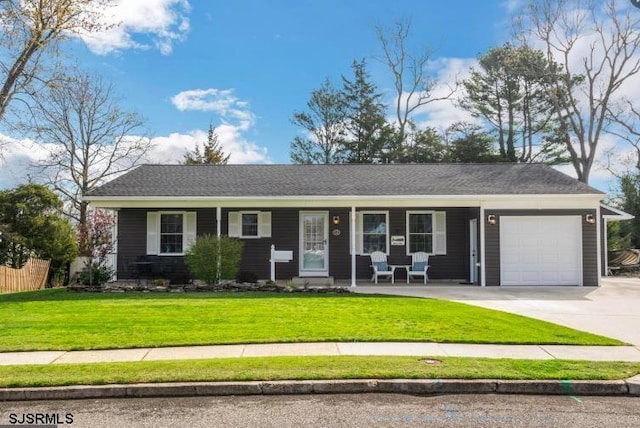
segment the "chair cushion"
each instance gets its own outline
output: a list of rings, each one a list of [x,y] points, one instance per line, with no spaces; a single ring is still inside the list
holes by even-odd
[[[383,261],[379,262],[375,262],[374,264],[376,268],[377,271],[389,271],[389,268],[387,262]]]
[[[412,267],[412,271],[425,271],[426,267],[426,262],[415,262]]]

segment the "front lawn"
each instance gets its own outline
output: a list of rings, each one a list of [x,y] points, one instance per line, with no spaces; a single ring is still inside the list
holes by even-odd
[[[466,343],[619,345],[619,341],[516,315],[441,300],[371,295],[307,295],[279,293],[190,293],[186,294],[132,293],[79,294],[58,289],[0,295],[0,351],[105,349],[118,348],[245,343],[343,341],[416,341]]]
[[[0,366],[0,387],[31,387],[73,385],[91,385],[172,382],[301,380],[310,379],[473,379],[564,380],[596,380],[625,379],[640,373],[640,363],[548,360],[521,360],[469,358],[438,358],[441,364],[427,364],[419,357],[358,357],[354,356],[314,357],[300,357],[237,358],[233,359],[115,363],[8,366]],[[571,384],[567,384],[568,392]]]

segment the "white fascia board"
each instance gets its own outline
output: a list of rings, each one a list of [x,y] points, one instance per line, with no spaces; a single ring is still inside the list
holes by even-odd
[[[618,209],[605,204],[601,204],[601,207],[614,212],[616,214],[605,214],[601,216],[604,218],[614,221],[630,220],[636,217],[619,209]]]
[[[526,197],[516,197],[493,199],[486,198],[483,205],[485,210],[510,209],[534,209],[538,210],[549,209],[597,209],[603,196],[604,195],[537,195],[533,196],[529,195]]]
[[[115,197],[106,196],[85,197],[92,207],[101,208],[202,208],[223,206],[228,208],[245,207],[291,207],[310,208],[363,206],[372,207],[385,207],[391,204],[396,207],[478,207],[482,204],[487,208],[492,209],[569,208],[593,208],[604,196],[599,194],[577,195],[567,195],[434,195],[430,196],[418,195],[343,196],[323,196],[313,195],[305,196],[219,197]]]

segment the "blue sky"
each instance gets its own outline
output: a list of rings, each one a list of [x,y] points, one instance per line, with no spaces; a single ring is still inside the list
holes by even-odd
[[[242,108],[253,115],[252,125],[239,136],[266,152],[263,160],[278,163],[289,163],[289,144],[299,130],[289,122],[294,111],[304,109],[310,94],[327,76],[338,85],[343,74],[349,75],[352,60],[379,55],[380,51],[374,28],[376,24],[390,26],[398,19],[411,18],[413,27],[412,48],[431,46],[436,50],[434,57],[459,58],[473,58],[495,44],[501,42],[506,11],[502,1],[463,1],[454,3],[435,1],[348,1],[343,0],[317,1],[212,1],[191,0],[188,14],[189,30],[182,41],[173,42],[171,54],[163,54],[157,49],[122,49],[98,57],[83,46],[77,46],[76,50],[84,65],[98,70],[117,83],[120,91],[126,95],[126,104],[144,114],[153,135],[160,137],[174,133],[187,134],[196,130],[205,130],[210,122],[217,126],[237,123],[212,107],[190,108],[180,111],[170,100],[183,91],[205,90],[231,91],[234,98],[247,105]],[[389,76],[382,64],[369,59],[373,80],[391,97]],[[133,35],[142,41],[149,42],[148,35]],[[220,100],[224,97],[207,96],[208,101]],[[178,12],[184,8],[174,7]]]
[[[289,142],[302,131],[289,122],[295,110],[303,110],[312,90],[319,87],[326,76],[339,86],[341,75],[350,75],[352,60],[367,57],[372,78],[389,102],[393,102],[390,75],[381,63],[372,58],[381,53],[374,28],[377,24],[387,28],[400,19],[412,20],[411,51],[427,46],[433,50],[434,73],[444,81],[465,72],[478,55],[509,39],[509,15],[520,3],[516,0],[461,0],[454,2],[431,0],[243,0],[225,1],[185,0],[119,0],[111,14],[122,25],[108,33],[68,43],[64,49],[85,68],[98,71],[115,85],[123,100],[123,108],[136,110],[144,116],[155,147],[149,158],[150,162],[178,162],[185,151],[206,140],[206,131],[210,123],[217,127],[223,148],[235,163],[265,162],[289,163]],[[465,115],[448,103],[434,106],[417,119],[423,124],[442,128]],[[0,183],[18,179],[22,169],[14,165],[0,173]],[[24,161],[25,153],[12,153],[10,148],[4,155]],[[29,156],[38,156],[34,149]]]

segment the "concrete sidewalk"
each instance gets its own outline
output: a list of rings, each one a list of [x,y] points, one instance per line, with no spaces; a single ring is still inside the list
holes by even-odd
[[[328,342],[326,343],[297,343],[197,346],[108,350],[12,352],[0,353],[0,365],[55,364],[176,360],[229,358],[280,356],[391,356],[466,357],[548,360],[553,359],[600,361],[613,361],[640,362],[640,346],[578,346],[556,345],[494,345],[408,342],[352,342],[346,343]]]

